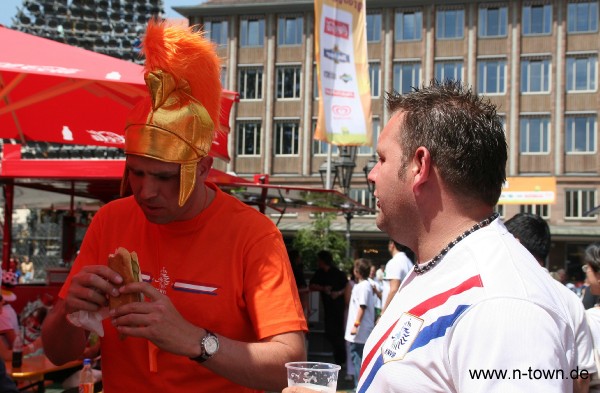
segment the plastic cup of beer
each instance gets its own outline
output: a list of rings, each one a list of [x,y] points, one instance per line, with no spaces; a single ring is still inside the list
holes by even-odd
[[[299,386],[314,390],[315,392],[330,393],[335,393],[337,388],[338,373],[341,368],[341,366],[335,364],[319,362],[290,362],[285,364],[287,370],[288,386]]]

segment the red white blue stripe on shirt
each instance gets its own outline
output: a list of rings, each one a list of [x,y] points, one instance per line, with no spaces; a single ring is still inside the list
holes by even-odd
[[[175,290],[207,295],[216,296],[217,294],[218,287],[207,284],[188,281],[177,280],[173,285],[173,289]]]
[[[179,291],[194,293],[213,296],[217,296],[218,295],[217,291],[219,287],[212,285],[203,283],[188,281],[180,280],[176,280],[172,286],[173,289]],[[142,281],[151,283],[154,281],[152,276],[147,274],[142,273],[141,276]]]
[[[360,379],[363,381],[358,391],[360,393],[366,392],[373,381],[377,373],[384,364],[383,357],[381,354],[381,347],[392,332],[397,322],[396,320],[377,342],[365,357],[360,372]],[[419,334],[411,346],[409,352],[426,345],[434,339],[444,336],[448,328],[452,326],[456,320],[470,305],[459,305],[452,314],[442,316],[432,323],[421,330]],[[453,296],[457,295],[475,287],[483,287],[480,276],[476,275],[468,279],[457,286],[424,301],[408,311],[409,314],[420,317],[429,310],[440,306]],[[372,367],[368,374],[363,378],[367,365],[372,363]]]

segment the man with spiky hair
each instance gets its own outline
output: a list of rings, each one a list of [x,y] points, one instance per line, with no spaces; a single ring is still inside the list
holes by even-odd
[[[571,392],[573,387],[570,373],[575,367],[575,341],[566,306],[560,297],[551,277],[541,269],[531,254],[507,231],[494,210],[500,196],[506,173],[507,147],[503,126],[492,103],[457,81],[433,82],[406,94],[391,94],[386,98],[391,118],[380,134],[377,146],[378,162],[367,178],[375,184],[378,212],[376,225],[393,239],[414,251],[416,263],[370,335],[365,345],[357,392],[416,393],[449,392],[535,392],[558,393]]]

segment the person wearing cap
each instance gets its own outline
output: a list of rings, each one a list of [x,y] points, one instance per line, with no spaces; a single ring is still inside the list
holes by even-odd
[[[66,316],[82,311],[91,313],[104,310],[108,297],[133,292],[142,293],[146,301],[124,305],[115,309],[102,321],[103,335],[101,342],[103,386],[105,393],[143,391],[154,392],[234,392],[277,391],[287,385],[285,362],[305,360],[304,335],[307,327],[282,236],[270,219],[205,181],[214,159],[208,155],[219,116],[220,90],[220,62],[211,43],[190,29],[152,21],[148,25],[142,48],[145,59],[145,79],[151,96],[134,108],[126,126],[125,142],[126,168],[122,184],[123,197],[104,205],[94,217],[69,275],[59,294],[59,299],[45,320],[42,329],[45,353],[53,363],[62,364],[81,355],[85,347],[87,331],[70,323]],[[119,288],[122,278],[107,266],[107,258],[119,246],[138,255],[142,281]]]

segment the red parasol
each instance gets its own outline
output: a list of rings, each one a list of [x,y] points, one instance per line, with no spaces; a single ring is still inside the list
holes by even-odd
[[[29,140],[69,144],[111,146],[122,147],[125,121],[128,112],[147,92],[143,78],[143,67],[137,64],[10,29],[0,26],[0,138],[16,139],[24,143]],[[228,161],[226,133],[229,129],[229,112],[238,95],[234,92],[224,91],[223,98],[220,130],[225,131],[214,140],[212,155]]]

